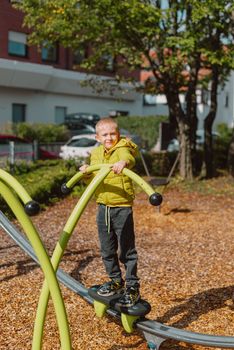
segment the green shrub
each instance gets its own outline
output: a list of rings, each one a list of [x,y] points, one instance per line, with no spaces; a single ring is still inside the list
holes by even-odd
[[[37,140],[40,142],[53,142],[66,141],[69,137],[69,132],[65,125],[60,125],[55,124],[37,123],[28,123],[24,122],[22,123],[18,123],[13,125],[13,131],[15,135],[26,139],[30,141]]]
[[[164,121],[168,121],[168,117],[164,116],[118,116],[118,123],[120,128],[126,129],[130,132],[137,135],[141,136],[144,146],[147,150],[150,150],[156,143],[158,138],[159,132],[159,124]]]
[[[161,151],[163,152],[158,152],[154,153],[150,152],[144,152],[143,154],[144,160],[146,164],[150,176],[164,177],[168,176],[176,158],[177,154],[176,152],[169,152]],[[137,156],[135,170],[138,175],[143,176],[147,175],[141,157],[139,156],[138,158]]]
[[[66,182],[77,172],[77,168],[76,163],[71,161],[67,162],[62,160],[47,160],[43,161],[39,161],[35,163],[29,164],[27,169],[24,164],[21,166],[19,165],[16,169],[15,173],[13,176],[22,184],[25,189],[34,200],[40,203],[42,207],[56,201],[63,196],[61,189],[61,185]],[[3,199],[4,198],[0,198],[0,202],[1,210],[11,215],[12,215],[10,210]],[[80,183],[76,188],[76,194],[80,194],[84,191],[84,186]]]
[[[219,137],[215,140],[214,145],[214,165],[215,169],[218,169],[227,170],[228,166],[228,153],[231,140],[232,139],[233,129],[229,128],[228,128],[227,124],[223,123],[222,123],[217,126],[217,130],[219,134]]]
[[[217,130],[220,136],[220,137],[223,141],[224,142],[228,144],[229,144],[232,138],[233,133],[233,129],[228,127],[229,126],[225,123],[221,123],[217,125]]]
[[[168,176],[175,161],[177,154],[177,152],[158,152],[153,154],[152,173],[155,176],[161,176],[166,177]]]

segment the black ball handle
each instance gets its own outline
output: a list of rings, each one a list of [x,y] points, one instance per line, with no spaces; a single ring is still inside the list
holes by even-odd
[[[40,210],[40,206],[39,203],[33,200],[28,202],[27,202],[24,207],[26,213],[30,216],[32,216],[38,214]]]
[[[72,190],[68,187],[67,187],[66,183],[63,183],[61,186],[61,192],[66,195],[70,194]]]
[[[149,198],[149,201],[151,205],[158,206],[162,203],[163,198],[161,194],[157,192],[153,193]]]

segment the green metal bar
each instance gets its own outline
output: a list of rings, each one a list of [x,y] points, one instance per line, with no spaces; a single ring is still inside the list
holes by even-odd
[[[53,255],[51,259],[52,264],[55,271],[57,270],[65,249],[73,231],[79,219],[88,203],[90,199],[93,195],[96,189],[108,174],[111,171],[110,166],[104,166],[91,182],[82,195],[80,199],[70,215],[58,242],[55,248]],[[34,334],[33,343],[42,343],[43,332],[43,328],[40,326],[45,319],[50,292],[46,280],[43,285],[38,305],[37,313],[34,326]],[[82,177],[84,175],[81,173],[77,173],[76,180]],[[95,166],[95,171],[97,168]]]
[[[122,173],[130,178],[140,186],[149,196],[155,193],[155,190],[145,181],[138,175],[131,170],[127,168],[124,168],[122,172],[124,172]],[[84,175],[83,173],[79,172],[73,176],[66,184],[66,185],[68,188],[72,188]],[[107,164],[99,164],[90,166],[86,169],[86,173],[91,173],[100,169],[107,166]],[[109,163],[109,167],[111,166]]]
[[[24,204],[28,203],[28,202],[32,201],[32,199],[27,192],[23,186],[10,174],[2,169],[0,169],[0,179],[2,180],[10,187],[15,191]]]
[[[37,256],[49,287],[54,305],[55,309],[56,316],[59,329],[62,349],[67,350],[71,350],[71,342],[69,329],[67,317],[65,308],[62,296],[55,272],[52,266],[49,256],[48,256],[41,240],[31,220],[25,213],[22,205],[16,196],[13,192],[5,183],[0,180],[0,192],[3,197],[11,209],[22,226]],[[41,342],[35,341],[32,345],[32,350],[41,350]],[[11,183],[11,187],[18,183],[14,182],[16,181],[11,182],[12,178],[6,179]],[[16,185],[17,190],[21,190],[21,186]],[[42,323],[38,326],[41,328],[43,327],[44,323],[40,322]],[[25,200],[28,201],[27,195]],[[31,200],[30,196],[28,200]]]
[[[144,180],[138,175],[132,171],[126,168],[123,169],[123,174],[124,174],[130,178],[140,186],[146,193],[149,197],[156,192],[155,191],[145,180]]]
[[[79,172],[73,176],[66,184],[68,188],[72,188],[84,175],[84,173],[80,172]],[[88,174],[99,170],[103,167],[110,167],[110,165],[108,164],[97,164],[99,165],[94,165],[90,166],[86,169],[86,173],[88,173]]]

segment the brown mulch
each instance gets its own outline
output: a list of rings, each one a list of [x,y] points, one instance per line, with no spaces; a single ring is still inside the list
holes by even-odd
[[[152,310],[147,317],[172,326],[202,333],[234,336],[234,258],[234,198],[230,196],[209,196],[193,193],[188,193],[169,188],[164,195],[164,201],[160,212],[149,204],[145,194],[141,193],[137,195],[134,207],[136,238],[139,257],[139,276],[141,280],[141,296],[150,302]],[[5,233],[0,231],[0,350],[30,350],[37,304],[44,276],[36,265]],[[93,307],[65,287],[61,286],[68,315],[72,337],[73,350],[125,350],[129,349],[146,350],[147,346],[142,334],[137,331],[129,335],[124,331],[119,322],[109,316],[99,319],[95,316]],[[96,203],[91,201],[81,218],[69,243],[60,266],[87,287],[105,281],[106,277],[100,257],[95,223]],[[33,220],[50,254],[51,254],[69,215],[77,202],[77,198],[67,198],[37,215]],[[50,303],[46,322],[43,349],[51,350],[60,349],[58,332],[52,303]],[[180,350],[187,349],[210,349],[201,346],[170,341],[166,341],[161,346],[161,350],[170,349]]]

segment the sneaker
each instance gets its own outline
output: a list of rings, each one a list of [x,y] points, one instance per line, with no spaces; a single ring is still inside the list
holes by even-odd
[[[112,280],[110,281],[105,283],[101,286],[99,288],[97,291],[97,294],[101,296],[111,296],[115,294],[118,294],[123,292],[123,286],[124,286],[123,282],[121,282]]]
[[[140,296],[139,289],[134,287],[127,287],[125,292],[122,297],[118,300],[117,304],[118,306],[127,307],[131,307],[135,305],[138,301],[140,298]]]

